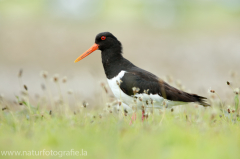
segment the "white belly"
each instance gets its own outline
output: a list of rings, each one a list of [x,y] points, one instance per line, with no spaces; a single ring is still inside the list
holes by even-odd
[[[178,102],[166,100],[160,96],[156,94],[155,95],[151,94],[150,95],[146,94],[136,94],[135,96],[143,98],[141,102],[138,97],[138,99],[137,99],[124,93],[120,88],[117,83],[120,83],[120,79],[123,77],[126,72],[127,71],[121,71],[116,77],[107,80],[110,87],[115,97],[120,100],[124,103],[129,106],[138,104],[136,105],[139,107],[145,106],[146,108],[151,107],[153,107],[153,106],[150,102],[152,100],[154,101],[154,108],[161,108],[164,106],[168,107],[169,108],[175,105],[177,105],[186,104],[183,102]],[[134,101],[135,99],[135,103]],[[146,102],[147,100],[148,102]]]
[[[120,80],[124,75],[126,71],[121,71],[117,76],[111,79],[107,79],[109,86],[111,89],[115,97],[120,100],[124,103],[128,105],[131,105],[129,104],[133,103],[133,97],[129,96],[123,92],[117,84],[117,82],[120,83]]]

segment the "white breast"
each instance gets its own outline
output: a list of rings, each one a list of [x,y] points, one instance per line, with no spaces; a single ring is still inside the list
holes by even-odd
[[[122,91],[117,83],[119,83],[120,85],[121,80],[120,80],[124,75],[126,71],[121,71],[117,76],[111,79],[109,79],[107,80],[110,88],[111,88],[112,91],[114,95],[117,99],[122,100],[125,104],[129,105],[132,102],[133,98],[129,96]]]

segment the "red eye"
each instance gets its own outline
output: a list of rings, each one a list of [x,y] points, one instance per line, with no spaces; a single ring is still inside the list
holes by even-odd
[[[107,37],[103,36],[102,35],[101,40],[105,40],[106,38]]]

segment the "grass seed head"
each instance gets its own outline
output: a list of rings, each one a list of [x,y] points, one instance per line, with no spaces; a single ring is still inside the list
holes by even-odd
[[[153,105],[154,103],[153,99],[150,99],[151,104]]]
[[[105,83],[103,82],[101,82],[101,86],[104,87],[105,85]]]
[[[234,91],[235,94],[238,95],[240,91],[240,89],[239,88],[235,88]]]
[[[227,85],[230,85],[230,83],[231,82],[227,81]]]
[[[28,92],[24,90],[25,91],[21,91],[21,93],[23,96],[27,96],[28,94]]]
[[[146,119],[150,116],[148,114],[145,115]]]
[[[18,75],[19,78],[23,77],[22,76],[23,71],[24,70],[20,69]]]
[[[127,116],[128,114],[128,112],[125,108],[124,110],[124,115]]]
[[[137,98],[140,100],[138,101],[142,101],[142,98],[141,97]]]
[[[116,82],[119,87],[122,82],[121,80],[118,81],[117,79]]]
[[[231,112],[229,108],[227,109],[228,113],[232,113]]]
[[[143,91],[145,92],[143,93],[148,94],[149,90],[149,89]]]
[[[215,93],[215,90],[211,89],[211,86],[208,90],[209,93]]]
[[[166,105],[166,101],[164,100],[162,104],[164,107]]]
[[[135,104],[137,104],[137,100],[135,99],[133,100]]]
[[[28,89],[29,88],[25,85],[24,84],[24,88],[27,92]]]
[[[48,72],[46,71],[41,71],[40,74],[40,76],[46,79],[48,76]]]
[[[16,106],[18,103],[15,99],[13,102]]]
[[[62,78],[62,82],[65,83],[67,82],[67,77],[65,76]]]
[[[146,105],[150,104],[149,103],[147,99],[146,101]]]
[[[83,103],[83,107],[86,108],[89,104],[88,103],[84,101]]]
[[[44,84],[41,84],[42,91],[43,90],[47,89],[46,88]]]
[[[138,93],[140,90],[139,88],[135,87],[132,88],[134,94]]]
[[[210,119],[210,120],[214,120],[216,115],[215,113],[212,113]]]
[[[73,90],[69,89],[67,93],[70,95],[73,94]]]
[[[56,73],[53,77],[53,81],[56,82],[58,82],[59,78],[59,75],[57,74]]]
[[[105,92],[108,93],[108,90],[104,82],[102,82],[101,85]]]
[[[215,93],[215,90],[210,90],[211,93]]]
[[[133,105],[132,108],[134,111],[136,107]]]

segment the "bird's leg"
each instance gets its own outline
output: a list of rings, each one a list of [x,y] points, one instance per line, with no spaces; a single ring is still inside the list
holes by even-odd
[[[133,121],[137,120],[136,119],[136,112],[133,112],[133,114],[130,121],[129,125],[132,125]]]
[[[142,123],[144,121],[145,117],[145,110],[143,106],[142,111]]]

